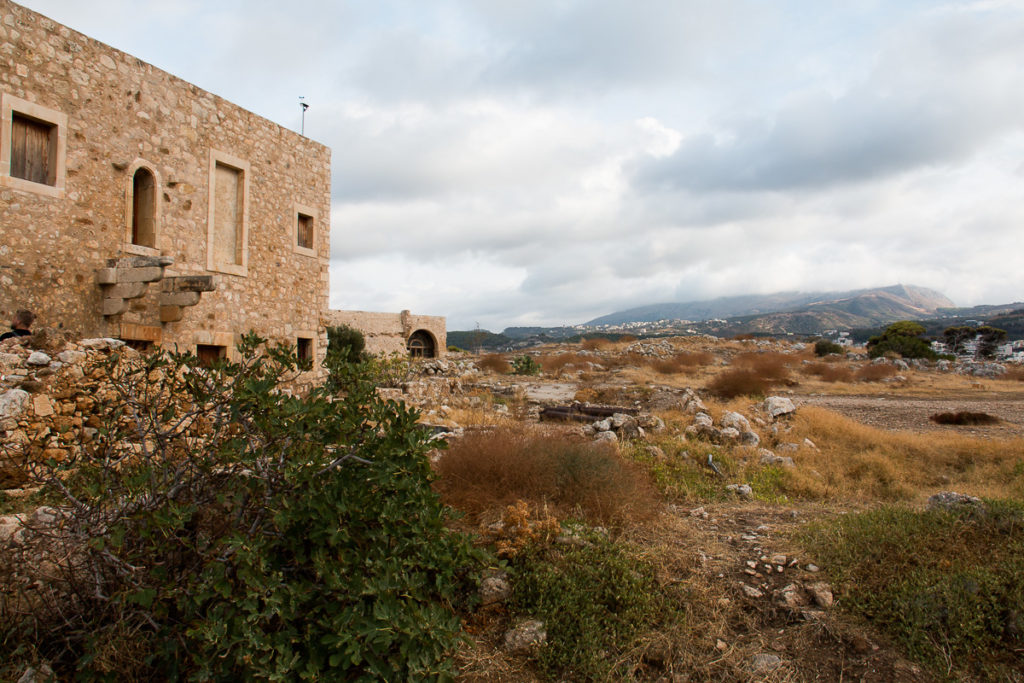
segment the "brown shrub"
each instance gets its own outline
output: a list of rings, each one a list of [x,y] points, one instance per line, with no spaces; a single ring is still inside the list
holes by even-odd
[[[619,337],[617,341],[623,343],[632,343],[638,341],[638,338],[634,335],[630,334],[626,334]]]
[[[770,381],[752,370],[739,368],[723,372],[715,377],[706,387],[711,392],[720,398],[726,400],[746,395],[764,395],[772,385]]]
[[[1010,366],[1002,377],[1004,379],[1020,381],[1024,381],[1024,366]]]
[[[650,368],[661,374],[676,374],[682,372],[684,368],[675,358],[655,358],[647,361]]]
[[[654,489],[637,466],[621,458],[614,446],[586,441],[566,435],[534,430],[503,428],[484,433],[470,434],[452,444],[436,466],[439,476],[435,486],[445,503],[476,517],[485,511],[499,509],[522,500],[537,506],[550,506],[560,517],[581,516],[591,523],[618,525],[652,516],[657,502]]]
[[[937,413],[930,416],[930,420],[938,424],[951,425],[982,425],[995,424],[1001,421],[999,418],[983,412],[960,411],[958,412]]]
[[[677,353],[674,357],[678,363],[687,368],[693,368],[708,365],[713,362],[715,356],[711,353],[706,351],[698,351],[694,352],[683,352]]]
[[[541,366],[545,374],[556,375],[563,371],[566,367],[571,365],[578,366],[586,366],[590,359],[579,355],[575,353],[570,353],[566,352],[551,356],[542,356],[539,360]]]
[[[752,352],[738,354],[733,361],[733,365],[739,368],[745,368],[764,379],[772,381],[784,381],[789,375],[788,363],[793,359],[788,355],[776,352],[757,353]]]
[[[584,350],[594,351],[609,348],[612,344],[611,340],[601,337],[596,337],[592,338],[587,338],[582,341],[581,348]]]
[[[817,362],[808,364],[804,368],[804,373],[816,377],[826,382],[850,382],[854,380],[854,375],[851,369],[845,366],[832,363]]]
[[[896,367],[888,364],[869,364],[858,370],[855,375],[855,380],[868,382],[879,381],[897,375]]]
[[[506,374],[511,372],[511,367],[507,360],[500,354],[485,354],[476,361],[476,364],[479,369],[501,374]]]

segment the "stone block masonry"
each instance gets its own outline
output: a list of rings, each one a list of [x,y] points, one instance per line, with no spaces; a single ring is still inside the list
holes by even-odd
[[[0,305],[1,324],[18,308],[30,308],[38,314],[37,326],[60,327],[74,337],[117,337],[191,350],[213,346],[230,355],[239,335],[251,329],[270,339],[297,344],[301,338],[319,359],[326,348],[326,332],[319,319],[327,308],[330,198],[330,150],[165,72],[7,0],[0,0]]]

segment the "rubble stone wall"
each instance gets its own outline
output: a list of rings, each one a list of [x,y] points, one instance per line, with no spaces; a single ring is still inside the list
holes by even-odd
[[[408,310],[397,313],[327,310],[322,319],[326,326],[346,325],[361,331],[365,338],[367,351],[374,354],[385,355],[393,353],[406,354],[409,337],[419,331],[426,332],[434,343],[436,358],[444,357],[446,350],[446,318],[439,316],[413,315]]]
[[[38,314],[37,326],[60,327],[75,337],[122,337],[193,351],[197,344],[226,346],[229,355],[240,334],[251,329],[271,339],[296,343],[297,338],[311,338],[316,358],[326,350],[326,334],[319,317],[327,309],[330,199],[330,149],[128,55],[7,0],[0,0],[0,108],[3,112],[0,171],[0,327],[4,327],[15,309],[30,308]],[[103,293],[95,274],[111,259],[133,256],[170,257],[165,276],[213,276],[215,288],[201,293],[198,303],[181,309],[181,320],[161,322],[161,282],[154,282],[120,314],[103,316]],[[38,121],[51,131],[56,169],[52,183],[32,182],[12,174],[12,120]],[[223,203],[219,188],[225,167],[238,171],[235,201],[243,240],[237,250],[223,249],[213,236],[214,207]],[[155,223],[149,246],[133,243],[130,215],[147,211]],[[138,169],[152,177],[156,192],[143,191],[156,205],[133,203]],[[313,244],[296,236],[299,213],[314,224]],[[217,264],[216,253],[235,255],[237,263]]]

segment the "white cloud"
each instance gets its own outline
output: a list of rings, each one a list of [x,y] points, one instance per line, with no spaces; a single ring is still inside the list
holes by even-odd
[[[1019,0],[820,3],[743,0],[559,1],[382,0],[372,3],[229,1],[219,3],[106,0],[25,0],[27,5],[293,128],[299,125],[298,95],[308,97],[307,134],[333,147],[332,305],[367,310],[409,310],[450,316],[450,328],[579,322],[618,309],[649,303],[783,290],[843,290],[900,282],[935,287],[962,305],[1020,299],[1024,253],[1014,248],[1024,216],[1024,123],[1024,5]]]

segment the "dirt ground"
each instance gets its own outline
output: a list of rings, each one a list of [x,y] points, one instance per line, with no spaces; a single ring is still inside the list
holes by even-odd
[[[799,403],[821,406],[857,421],[878,428],[892,430],[956,432],[981,437],[1005,437],[1024,436],[1024,392],[1009,393],[981,393],[938,398],[914,398],[895,395],[793,395],[793,399]],[[991,425],[953,426],[938,424],[928,418],[935,414],[961,411],[982,412],[999,418],[1001,422]]]

